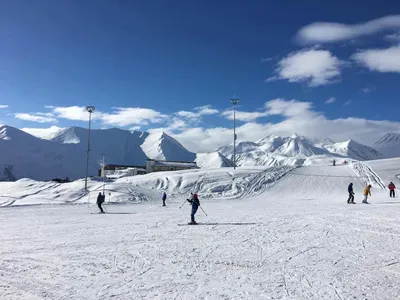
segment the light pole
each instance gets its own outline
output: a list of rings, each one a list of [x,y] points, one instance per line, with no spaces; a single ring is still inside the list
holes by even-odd
[[[234,169],[236,169],[236,141],[237,137],[236,132],[235,115],[235,107],[239,102],[240,101],[238,98],[234,98],[230,100],[233,106],[233,121],[234,135],[233,152],[233,161]]]
[[[91,121],[91,114],[94,112],[95,108],[94,106],[86,106],[86,109],[89,113],[89,121],[88,138],[87,154],[86,163],[86,167],[85,184],[85,190],[87,190],[87,186],[88,170],[89,159],[90,145],[90,139]]]
[[[103,194],[105,197],[105,155],[103,152],[102,156],[103,154],[102,165],[102,169],[103,185]]]

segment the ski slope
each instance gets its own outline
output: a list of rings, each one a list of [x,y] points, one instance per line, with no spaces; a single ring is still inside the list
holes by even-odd
[[[388,197],[386,190],[378,184],[385,177],[397,177],[396,168],[400,170],[400,160],[369,161],[362,165],[316,165],[293,168],[289,167],[198,170],[158,173],[120,179],[106,183],[107,195],[104,215],[97,214],[95,199],[102,186],[102,181],[89,180],[89,195],[83,192],[83,180],[64,184],[41,182],[25,179],[12,183],[0,183],[0,201],[4,207],[0,208],[1,278],[0,299],[263,299],[400,299],[400,262],[398,256],[400,249],[400,201]],[[365,183],[370,178],[373,184],[371,205],[346,205],[348,182],[354,182],[357,204]],[[190,218],[190,205],[184,202],[191,190],[199,192],[202,207],[208,216],[199,210],[195,219],[210,225],[186,226]],[[161,193],[167,191],[167,207],[161,207]]]
[[[400,187],[400,158],[391,158],[393,159],[388,159],[373,161],[369,161],[365,163],[375,171],[380,177],[384,183],[386,187],[387,187],[391,180],[395,185]]]

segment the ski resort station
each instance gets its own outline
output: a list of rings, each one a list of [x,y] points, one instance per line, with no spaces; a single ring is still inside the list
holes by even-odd
[[[168,171],[177,171],[194,169],[198,169],[196,162],[173,161],[167,161],[151,159],[147,159],[146,162],[146,169],[147,173],[157,172]]]
[[[123,165],[109,164],[98,170],[98,176],[101,177],[117,178],[121,177],[143,175],[148,173],[170,171],[178,171],[183,170],[198,169],[196,162],[173,161],[169,161],[150,159],[146,159],[146,166]]]

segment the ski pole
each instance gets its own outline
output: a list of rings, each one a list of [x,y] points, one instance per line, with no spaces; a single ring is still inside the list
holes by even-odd
[[[179,208],[181,209],[185,204],[187,200],[185,199],[183,203]]]
[[[206,216],[209,216],[207,214],[201,206],[200,207],[202,211],[203,211]]]

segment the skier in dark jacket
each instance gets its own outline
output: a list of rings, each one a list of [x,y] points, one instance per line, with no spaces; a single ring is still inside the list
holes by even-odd
[[[192,207],[191,212],[191,222],[188,224],[192,225],[196,225],[197,223],[194,217],[197,211],[199,206],[200,206],[200,202],[197,194],[192,194],[192,195],[191,199],[187,199],[188,202],[191,203]]]
[[[390,197],[393,198],[391,197],[395,198],[395,191],[396,187],[393,182],[390,182],[389,186],[388,187],[390,191]]]
[[[100,193],[102,192],[99,192],[97,199],[97,204],[100,210],[100,213],[104,213],[103,208],[102,210],[102,206],[101,206],[105,199],[105,196]]]
[[[347,203],[350,204],[355,204],[354,200],[354,196],[355,194],[353,190],[353,183],[350,183],[348,187],[349,198],[348,199]]]
[[[165,192],[164,192],[162,197],[163,205],[164,206],[166,206],[165,202],[167,198],[167,196]]]

